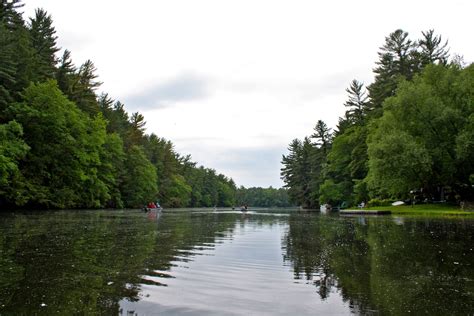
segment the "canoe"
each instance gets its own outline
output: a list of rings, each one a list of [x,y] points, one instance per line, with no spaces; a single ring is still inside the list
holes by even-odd
[[[145,212],[156,211],[160,211],[163,209],[160,207],[156,208],[152,208],[144,207],[143,210]]]

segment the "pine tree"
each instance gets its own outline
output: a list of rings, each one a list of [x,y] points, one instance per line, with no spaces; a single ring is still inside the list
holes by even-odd
[[[21,93],[30,83],[32,76],[32,65],[33,53],[29,34],[21,15],[17,10],[23,6],[19,0],[5,1],[7,0],[0,0],[0,55],[1,59],[0,72],[0,111],[4,109],[6,102],[21,101]]]
[[[71,58],[71,54],[69,50],[65,50],[59,62],[59,66],[56,71],[56,78],[58,86],[65,95],[71,100],[73,100],[73,90],[74,82],[78,80],[76,73],[77,70],[73,63]]]
[[[73,80],[72,94],[71,98],[77,105],[81,110],[87,113],[91,116],[96,115],[99,111],[99,107],[97,101],[97,97],[95,93],[96,90],[102,83],[96,80],[99,77],[95,74],[96,70],[97,70],[92,61],[88,60],[79,68],[77,75],[77,80]]]
[[[377,67],[373,70],[376,75],[375,80],[368,88],[370,100],[370,108],[377,110],[372,113],[377,117],[381,115],[381,109],[383,101],[387,98],[394,95],[398,84],[401,78],[411,79],[413,75],[415,66],[412,56],[414,45],[408,38],[408,33],[399,29],[389,35],[385,40],[385,44],[380,48],[379,59],[376,63]]]
[[[129,120],[130,125],[127,136],[126,143],[127,146],[133,144],[137,145],[142,144],[144,144],[145,138],[144,140],[146,122],[144,116],[138,112],[134,112],[131,116]]]
[[[21,101],[22,99],[21,93],[30,85],[34,78],[34,49],[32,48],[31,39],[28,29],[24,26],[24,22],[19,15],[19,17],[15,18],[16,27],[12,32],[12,44],[16,66],[15,85],[12,92],[15,101]]]
[[[9,30],[16,29],[18,20],[22,20],[21,14],[17,11],[25,5],[21,3],[21,0],[0,0],[0,23],[4,24]]]
[[[354,123],[359,125],[363,123],[365,113],[369,111],[368,103],[367,101],[368,97],[365,91],[363,91],[364,85],[360,82],[354,79],[351,83],[350,87],[345,90],[349,94],[348,99],[344,104],[345,108],[346,107],[350,109],[346,112],[346,117]]]
[[[311,135],[311,138],[315,139],[316,141],[315,145],[319,147],[322,151],[324,155],[327,155],[331,145],[332,137],[331,128],[329,128],[325,122],[319,119],[314,129],[315,133]]]
[[[3,113],[9,103],[13,101],[13,99],[11,95],[11,91],[15,84],[16,65],[15,61],[13,57],[13,50],[10,44],[9,36],[10,37],[8,32],[2,23],[0,23],[0,89],[0,122],[4,122]]]
[[[54,78],[56,69],[57,59],[55,55],[59,50],[56,44],[57,37],[55,35],[56,32],[52,20],[51,15],[48,15],[47,12],[42,9],[37,9],[35,12],[35,17],[30,19],[29,28],[32,46],[34,50],[34,75],[35,81],[40,82],[49,79]]]
[[[290,200],[297,204],[301,204],[303,200],[303,189],[302,184],[300,180],[301,175],[300,171],[301,157],[303,144],[300,140],[294,139],[290,144],[288,148],[288,155],[283,155],[282,158],[281,178],[284,182],[287,189],[288,187],[288,193]]]
[[[441,36],[437,36],[434,34],[434,30],[429,30],[425,32],[422,32],[423,38],[419,40],[418,45],[421,50],[420,54],[422,61],[422,65],[425,66],[428,64],[436,63],[446,65],[448,61],[449,55],[449,49],[447,48],[448,40],[442,44],[442,40]]]

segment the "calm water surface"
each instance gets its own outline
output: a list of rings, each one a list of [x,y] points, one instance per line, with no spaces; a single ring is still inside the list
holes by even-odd
[[[137,211],[72,211],[0,214],[0,315],[303,315],[474,315],[474,221],[469,219],[448,219],[388,217],[340,217],[284,210],[257,210],[244,214],[230,210],[182,209],[147,214]]]

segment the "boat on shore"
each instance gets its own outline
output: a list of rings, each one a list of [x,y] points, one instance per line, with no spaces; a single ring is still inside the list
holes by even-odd
[[[320,207],[320,212],[324,214],[327,214],[333,211],[333,209],[331,205],[329,204],[321,204]]]

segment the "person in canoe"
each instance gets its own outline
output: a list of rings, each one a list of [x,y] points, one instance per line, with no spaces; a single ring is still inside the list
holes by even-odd
[[[155,203],[151,202],[149,202],[143,209],[143,211],[147,212],[153,209],[156,209],[157,207]]]

